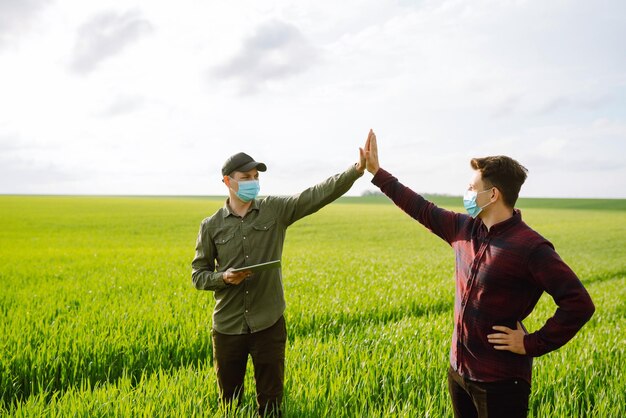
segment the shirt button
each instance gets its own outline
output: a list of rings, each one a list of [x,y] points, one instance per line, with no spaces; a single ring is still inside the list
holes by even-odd
[[[246,258],[249,258],[248,254],[247,256],[246,254]]]
[[[246,294],[249,294],[249,291],[246,291]]]
[[[245,240],[246,238],[244,235],[243,239]]]
[[[245,310],[245,313],[248,313],[248,310]]]

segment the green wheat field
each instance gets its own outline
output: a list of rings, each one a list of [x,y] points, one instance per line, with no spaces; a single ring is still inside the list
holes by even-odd
[[[210,339],[213,293],[197,291],[191,284],[190,267],[200,221],[222,205],[224,198],[0,196],[0,416],[40,417],[254,416],[255,407],[253,373],[247,373],[244,405],[236,411],[219,410]],[[454,255],[449,247],[382,197],[344,198],[293,225],[288,232],[283,259],[288,334],[284,411],[286,417],[448,417],[452,415],[446,380],[449,345],[452,329]],[[562,257],[580,277],[597,305],[594,317],[569,344],[535,361],[530,409],[530,417],[626,417],[626,200],[582,200],[522,199],[518,204],[527,223],[553,242]],[[536,331],[556,309],[551,297],[544,295],[525,326]],[[433,198],[443,207],[460,211],[459,198]]]

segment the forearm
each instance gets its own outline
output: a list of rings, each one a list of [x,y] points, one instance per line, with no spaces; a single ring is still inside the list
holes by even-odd
[[[380,167],[371,182],[380,188],[383,193],[387,196],[401,209],[410,216],[419,222],[431,231],[449,243],[455,239],[456,232],[460,226],[461,219],[458,214],[440,208],[420,195],[398,181],[398,179]]]
[[[357,179],[364,174],[357,170],[355,165],[351,165],[345,172],[330,177],[324,181],[303,191],[299,194],[288,198],[289,202],[288,206],[293,209],[288,215],[290,219],[288,223],[292,223],[299,219],[315,212],[345,194],[352,186]]]
[[[586,297],[581,297],[577,302],[578,307],[574,310],[568,311],[560,307],[556,310],[555,315],[548,320],[541,329],[525,336],[524,341],[524,346],[528,355],[536,357],[546,354],[561,347],[573,338],[576,334],[589,320],[595,311],[595,307],[587,293]]]
[[[573,338],[576,334],[592,316],[595,311],[595,306],[588,292],[575,274],[561,259],[551,246],[543,245],[536,250],[529,263],[533,277],[538,283],[543,288],[550,294],[557,305],[556,313],[537,331],[525,336],[524,344],[529,355],[539,356],[559,348]]]
[[[425,206],[431,202],[426,201],[423,197],[400,183],[398,179],[382,168],[379,168],[376,174],[372,179],[372,183],[380,188],[383,193],[393,201],[396,205],[410,216],[419,221],[422,222]]]
[[[213,272],[205,270],[195,270],[195,268],[192,272],[192,281],[196,289],[201,290],[208,290],[212,291],[217,290],[223,288],[227,286],[223,279],[223,272]]]

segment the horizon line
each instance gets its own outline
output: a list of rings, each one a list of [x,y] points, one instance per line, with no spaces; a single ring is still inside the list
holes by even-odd
[[[227,198],[227,195],[179,194],[99,194],[79,193],[75,194],[61,193],[0,193],[0,197],[125,197],[148,198]],[[526,199],[551,199],[574,200],[626,200],[626,197],[560,197],[538,196],[520,196],[517,200]],[[383,193],[370,192],[359,195],[343,195],[337,199],[346,198],[357,198],[386,197]],[[417,194],[424,196],[444,197],[453,198],[459,198],[463,196],[459,195],[442,193],[435,193],[421,192]],[[271,196],[289,196],[289,194],[282,195],[278,194],[272,194],[268,195],[259,195],[260,198]]]

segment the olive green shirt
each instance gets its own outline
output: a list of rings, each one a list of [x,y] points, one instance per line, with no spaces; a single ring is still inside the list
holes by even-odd
[[[260,331],[273,325],[284,314],[285,306],[281,269],[267,270],[255,273],[238,285],[228,285],[222,280],[223,272],[230,268],[238,268],[281,259],[287,227],[302,218],[315,212],[344,194],[361,175],[353,164],[349,169],[326,180],[296,195],[287,197],[270,196],[257,200],[253,200],[249,210],[243,218],[234,213],[230,208],[227,200],[223,208],[202,221],[196,244],[195,257],[192,263],[192,280],[197,290],[213,290],[216,302],[213,314],[213,328],[220,333],[234,335]]]

